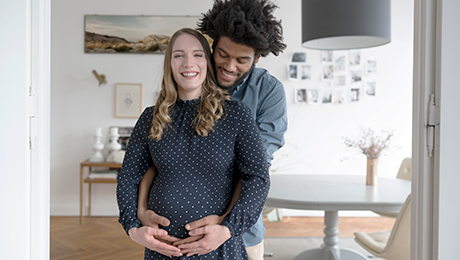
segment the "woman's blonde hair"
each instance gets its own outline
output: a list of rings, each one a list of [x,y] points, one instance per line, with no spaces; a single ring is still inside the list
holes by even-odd
[[[149,138],[151,139],[160,140],[165,129],[172,121],[170,117],[176,103],[178,97],[177,90],[177,84],[173,77],[171,68],[172,50],[174,44],[178,37],[183,34],[189,34],[195,37],[202,45],[207,63],[206,78],[202,85],[201,101],[198,107],[198,113],[193,122],[197,134],[201,136],[206,136],[211,132],[216,121],[222,116],[224,112],[222,104],[222,100],[230,100],[228,93],[217,86],[211,61],[211,53],[208,41],[200,32],[189,28],[184,28],[179,30],[172,36],[165,52],[164,67],[164,73],[162,81],[160,93],[154,108],[151,131]]]

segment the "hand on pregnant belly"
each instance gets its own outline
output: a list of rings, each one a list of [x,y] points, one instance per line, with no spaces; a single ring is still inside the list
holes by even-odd
[[[158,228],[144,226],[139,228],[134,227],[129,230],[129,235],[132,240],[141,245],[159,253],[170,257],[173,256],[181,256],[182,254],[180,249],[171,244],[179,239],[172,237],[168,235],[166,231]]]
[[[198,228],[194,227],[194,229],[189,232],[190,237],[185,239],[180,240],[173,243],[173,245],[178,247],[184,255],[188,256],[197,255],[203,255],[208,253],[216,249],[220,246],[226,241],[232,237],[231,233],[227,226],[218,224],[208,224]],[[220,217],[215,215],[212,215],[207,217],[215,216],[215,218],[207,218],[212,221],[217,220],[222,221]],[[187,225],[186,228],[189,230],[193,228]]]

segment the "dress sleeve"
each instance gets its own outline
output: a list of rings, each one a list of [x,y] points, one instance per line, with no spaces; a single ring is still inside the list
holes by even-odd
[[[265,98],[262,100],[256,116],[256,123],[259,129],[263,144],[266,152],[267,160],[270,166],[274,157],[273,154],[284,145],[284,135],[287,130],[287,109],[285,91],[282,83],[276,80],[276,86],[273,88],[264,88],[264,91],[270,91],[264,94]]]
[[[132,132],[129,140],[127,149],[119,176],[117,182],[117,199],[119,210],[119,221],[127,233],[132,227],[140,227],[141,223],[137,216],[138,186],[140,181],[144,174],[152,163],[148,146],[148,140],[153,113],[153,109],[149,106],[142,114],[138,120]]]
[[[236,165],[237,171],[242,175],[241,186],[241,191],[238,198],[229,214],[224,219],[223,224],[229,228],[233,236],[240,236],[247,230],[257,222],[263,208],[269,189],[270,184],[268,168],[266,161],[266,155],[258,129],[254,121],[248,108],[241,104],[241,111],[238,112],[241,118],[237,120],[237,125],[239,132],[235,142]]]

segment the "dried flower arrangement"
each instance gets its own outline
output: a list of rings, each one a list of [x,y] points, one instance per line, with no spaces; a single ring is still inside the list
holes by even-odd
[[[345,145],[349,148],[358,149],[359,152],[363,154],[370,159],[374,159],[379,158],[382,152],[390,146],[391,138],[394,134],[392,130],[381,130],[381,134],[377,135],[375,133],[371,128],[365,128],[361,127],[361,131],[359,136],[357,138],[353,138],[343,137]]]

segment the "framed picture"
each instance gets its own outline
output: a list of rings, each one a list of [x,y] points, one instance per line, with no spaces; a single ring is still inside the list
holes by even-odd
[[[311,80],[311,65],[301,64],[300,65],[300,74],[301,80]]]
[[[332,103],[335,104],[345,104],[347,95],[346,88],[342,87],[338,87],[333,90],[332,97]]]
[[[361,87],[355,86],[357,87],[351,87],[349,88],[349,92],[348,96],[349,98],[349,102],[357,102],[361,100],[362,92],[362,91]]]
[[[305,63],[306,62],[307,54],[304,52],[296,52],[292,54],[291,58],[291,62]]]
[[[335,86],[345,86],[346,84],[346,75],[334,75],[334,79],[333,84]]]
[[[333,65],[322,65],[322,81],[333,81],[334,69]]]
[[[288,79],[292,81],[297,81],[298,79],[298,68],[297,64],[287,64]]]
[[[307,103],[307,90],[304,88],[297,88],[295,92],[295,103]]]
[[[85,15],[85,53],[147,53],[160,54],[164,53],[171,37],[173,33],[179,29],[186,27],[195,29],[201,16],[148,16],[108,15]],[[213,41],[208,37],[210,43]]]
[[[361,55],[360,51],[352,50],[350,51],[349,52],[349,64],[352,66],[361,65]]]
[[[143,104],[142,105],[143,97],[143,88],[142,84],[138,83],[116,83],[115,86],[115,117],[122,118],[138,118],[142,112]]]
[[[366,73],[369,74],[376,74],[377,72],[377,61],[372,59],[368,60],[367,59],[366,66]]]
[[[321,54],[322,62],[332,62],[333,60],[333,51],[321,51]]]
[[[319,89],[317,88],[308,88],[306,89],[307,99],[307,103],[310,105],[316,105],[320,104],[320,98]]]
[[[345,71],[346,69],[346,56],[344,55],[336,55],[338,56],[334,57],[334,71]]]
[[[353,69],[355,70],[350,70],[350,75],[351,83],[360,82],[362,81],[362,70],[360,69]]]
[[[332,104],[333,100],[333,89],[329,88],[322,88],[321,95],[321,104]]]
[[[364,84],[365,89],[364,93],[366,97],[375,97],[376,93],[376,88],[377,82],[374,80],[370,81],[366,81]]]

